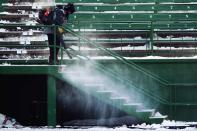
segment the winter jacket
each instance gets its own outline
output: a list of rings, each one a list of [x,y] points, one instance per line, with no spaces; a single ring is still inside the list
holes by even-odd
[[[67,16],[64,14],[64,10],[62,9],[57,8],[52,12],[53,14],[53,23],[54,25],[63,26],[61,25],[65,24],[65,20],[68,18],[64,16]],[[47,27],[44,29],[44,33],[47,34],[53,34],[54,32],[54,27]]]

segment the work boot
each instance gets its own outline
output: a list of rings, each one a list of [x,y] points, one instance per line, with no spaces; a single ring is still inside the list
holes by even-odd
[[[49,57],[48,61],[49,63],[49,65],[53,65],[53,59]]]
[[[51,65],[55,64],[59,64],[60,62],[57,56],[56,59],[56,63],[54,63],[54,59],[51,57],[49,57],[49,64]]]
[[[60,62],[60,61],[56,55],[56,63],[59,64]]]

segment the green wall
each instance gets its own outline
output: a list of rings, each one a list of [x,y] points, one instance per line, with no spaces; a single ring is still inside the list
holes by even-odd
[[[164,59],[146,60],[141,59],[137,60],[129,60],[132,62],[144,68],[154,74],[166,80],[171,84],[180,83],[197,83],[197,79],[194,77],[197,76],[197,60],[193,59],[186,59],[188,60],[180,59],[172,59],[170,60]],[[104,60],[99,60],[97,61],[106,65],[111,66],[109,67],[117,70],[115,71],[118,71],[128,75],[130,73],[129,70],[131,69],[120,62],[118,62],[115,60],[110,60],[102,61]]]
[[[145,76],[143,73],[137,72],[133,69],[115,60],[106,60],[108,61],[99,60],[98,62],[103,64],[107,67],[114,70],[120,74],[120,77],[127,77],[132,81],[140,88],[144,88],[149,91],[150,94],[157,94],[155,95],[169,102],[167,103],[162,103],[156,100],[157,101],[146,99],[154,103],[156,107],[159,102],[159,106],[164,113],[168,114],[170,119],[189,121],[197,121],[197,116],[194,115],[197,110],[197,94],[196,96],[197,88],[197,60],[193,59],[173,59],[169,60],[165,59],[145,60],[138,59],[140,60],[131,60],[131,61],[150,72],[163,79],[167,81],[168,84],[166,85],[161,84],[154,80],[152,80]]]
[[[117,77],[126,78],[135,86],[134,90],[139,90],[144,92],[141,94],[135,94],[136,96],[140,95],[144,96],[145,100],[145,105],[149,105],[151,102],[151,107],[156,108],[162,113],[168,115],[170,119],[176,120],[193,121],[197,121],[197,115],[195,116],[197,109],[197,94],[196,96],[197,88],[197,60],[193,59],[189,60],[180,59],[178,60],[154,59],[156,60],[142,60],[140,59],[136,60],[130,60],[139,66],[146,70],[146,72],[150,72],[161,79],[168,82],[164,84],[146,75],[142,72],[136,69],[131,66],[128,66],[122,63],[115,60],[97,60],[97,62],[105,66],[106,69],[112,70],[118,73]],[[38,75],[44,72],[48,72],[56,76],[57,72],[49,72],[50,71],[48,66],[18,66],[7,66],[0,66],[0,74],[32,74],[36,74]],[[127,86],[127,93],[133,95],[131,91],[133,87],[131,86]],[[67,66],[72,64],[76,60],[69,60],[65,61]],[[116,81],[119,82],[126,84],[126,81]]]

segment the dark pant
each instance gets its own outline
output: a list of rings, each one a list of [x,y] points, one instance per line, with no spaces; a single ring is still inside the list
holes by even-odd
[[[59,38],[57,34],[56,37],[56,43],[54,43],[54,34],[47,34],[48,38],[48,43],[50,47],[49,48],[50,50],[49,61],[53,61],[54,59],[56,56],[56,60],[57,60],[57,56],[59,51],[59,48],[58,47],[54,48],[53,45],[60,46],[60,36]],[[55,56],[54,58],[54,53],[55,55]],[[55,51],[56,48],[56,53]]]

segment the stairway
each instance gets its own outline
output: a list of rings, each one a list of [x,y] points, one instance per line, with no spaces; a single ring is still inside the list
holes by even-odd
[[[94,65],[89,64],[91,65],[86,64],[86,66],[81,65],[79,66],[73,65],[62,72],[62,75],[66,81],[70,83],[75,87],[86,93],[95,97],[99,100],[120,110],[124,112],[129,115],[133,116],[139,119],[140,121],[148,123],[161,123],[167,116],[162,115],[154,109],[151,109],[147,107],[144,107],[143,101],[139,99],[132,96],[134,94],[137,96],[143,95],[137,92],[133,91],[134,92],[127,92],[130,91],[123,86],[118,84],[117,85],[117,81],[115,81],[110,78],[108,78],[100,72],[95,70],[94,69]]]

